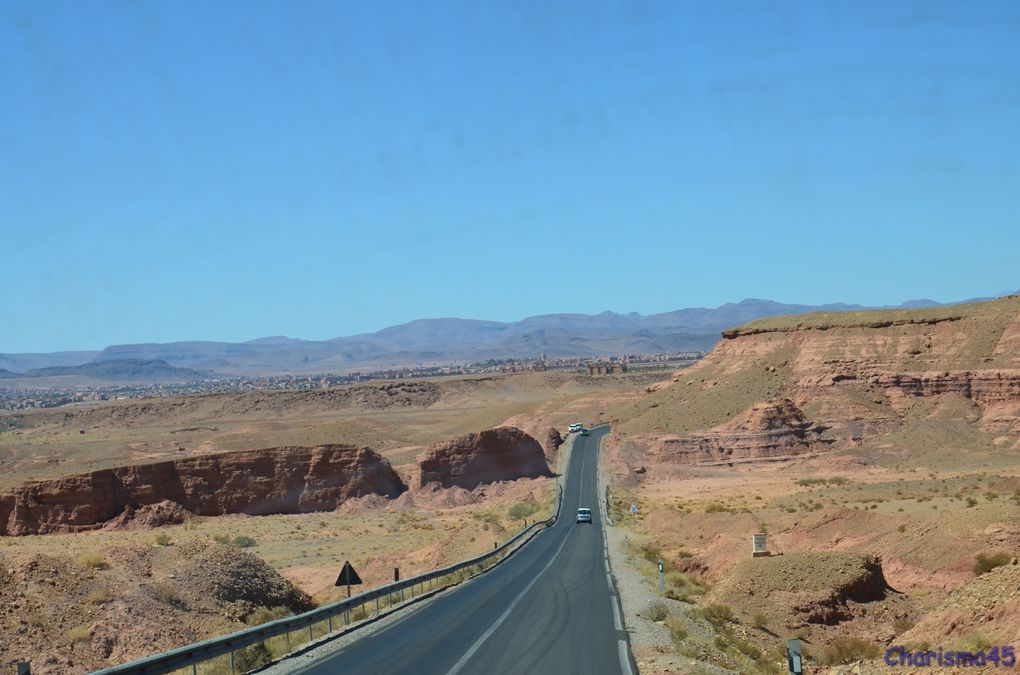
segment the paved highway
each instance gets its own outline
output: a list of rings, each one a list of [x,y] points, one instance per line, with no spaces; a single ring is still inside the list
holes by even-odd
[[[569,675],[574,673],[628,675],[632,672],[618,603],[608,571],[597,491],[597,450],[599,441],[609,428],[603,427],[575,440],[566,478],[561,519],[493,570],[423,603],[399,620],[352,643],[349,647],[294,670],[304,675],[333,675],[345,673],[404,673],[448,675],[529,674]],[[593,525],[575,524],[575,511],[580,506],[592,508]]]

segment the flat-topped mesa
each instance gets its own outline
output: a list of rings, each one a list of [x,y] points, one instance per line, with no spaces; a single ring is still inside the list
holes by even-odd
[[[471,490],[481,484],[525,478],[551,476],[542,447],[536,439],[515,427],[500,427],[433,444],[417,457],[420,470],[419,486],[460,487]]]
[[[807,420],[801,410],[789,398],[776,401],[758,403],[731,421],[704,432],[659,438],[652,444],[649,454],[664,462],[683,464],[716,464],[779,459],[816,452],[833,441],[820,436],[825,429]]]
[[[376,494],[394,498],[407,488],[387,461],[369,448],[346,445],[324,445],[313,447],[282,447],[216,454],[157,463],[112,468],[45,481],[31,481],[0,497],[0,535],[21,535],[92,530],[130,509],[169,500],[196,514],[212,516],[239,513],[258,515],[334,510],[347,499]]]

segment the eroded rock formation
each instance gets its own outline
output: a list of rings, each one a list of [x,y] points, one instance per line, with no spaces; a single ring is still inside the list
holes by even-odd
[[[784,458],[813,452],[833,441],[822,437],[825,429],[807,420],[801,410],[789,398],[776,401],[759,403],[729,422],[705,432],[659,438],[649,449],[649,454],[661,461],[685,464],[711,464]]]
[[[714,350],[694,367],[678,371],[665,386],[650,388],[646,397],[623,412],[615,432],[638,451],[670,459],[701,457],[707,461],[758,453],[764,457],[787,450],[802,451],[811,434],[788,433],[771,444],[772,429],[764,436],[733,428],[729,416],[748,415],[760,401],[786,398],[805,410],[838,448],[861,447],[877,437],[938,417],[940,425],[962,430],[966,424],[997,437],[988,440],[1003,448],[1020,446],[1020,294],[988,302],[925,309],[826,313],[762,319],[726,332]],[[907,450],[900,437],[885,445],[892,453]]]
[[[370,449],[346,445],[325,445],[314,447],[282,447],[218,454],[150,464],[112,468],[52,480],[28,482],[9,494],[0,495],[0,535],[19,535],[88,530],[121,515],[125,511],[168,500],[197,515],[219,515],[241,513],[256,515],[333,510],[349,498],[373,494],[396,497],[407,488],[387,461]]]
[[[417,458],[420,471],[419,486],[460,487],[471,490],[483,483],[547,476],[551,475],[542,447],[536,439],[515,427],[500,427],[432,444]]]

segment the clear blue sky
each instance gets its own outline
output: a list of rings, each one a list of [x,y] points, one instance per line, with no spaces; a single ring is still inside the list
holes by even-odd
[[[548,312],[653,312],[760,297],[790,302],[889,304],[912,298],[959,299],[1020,288],[1020,2],[827,2],[676,1],[478,2],[2,1],[0,9],[0,352],[41,351],[180,339],[244,340],[276,334],[315,339],[367,331],[416,318],[447,316],[507,320]]]

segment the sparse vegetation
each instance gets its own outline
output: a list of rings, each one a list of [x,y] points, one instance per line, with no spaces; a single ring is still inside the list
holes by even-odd
[[[656,622],[665,620],[669,614],[666,606],[662,601],[657,601],[649,604],[649,605],[645,612],[645,618]]]
[[[662,548],[660,544],[654,541],[649,541],[640,544],[638,548],[641,555],[644,559],[655,564],[662,557]]]
[[[837,638],[824,648],[821,660],[822,664],[829,666],[852,663],[859,660],[876,658],[880,651],[878,646],[866,640],[856,637]]]
[[[699,614],[708,622],[718,629],[729,623],[734,621],[734,615],[732,610],[728,605],[720,604],[709,604],[699,609]]]
[[[894,621],[893,628],[896,634],[898,635],[907,631],[911,629],[915,625],[914,622],[906,618],[899,618]]]
[[[169,534],[161,533],[157,534],[154,540],[156,544],[160,546],[167,546],[172,543]]]
[[[271,662],[273,658],[273,654],[268,648],[265,643],[260,643],[238,650],[235,654],[235,668],[240,672],[248,672]]]
[[[100,589],[96,589],[88,593],[85,599],[87,603],[95,605],[101,605],[112,601],[116,596],[110,588],[102,588]]]
[[[261,607],[255,610],[245,618],[245,622],[250,626],[256,626],[293,615],[292,611],[285,607],[275,607],[271,608]]]
[[[805,478],[797,480],[797,485],[804,486],[813,486],[817,485],[822,486],[828,485],[835,486],[842,486],[850,483],[848,478],[841,476],[834,476],[836,477],[824,478]]]
[[[973,568],[974,573],[980,576],[996,568],[1007,564],[1012,560],[1012,556],[1008,553],[1001,552],[993,554],[978,554]]]
[[[671,638],[675,645],[678,645],[684,641],[688,636],[688,632],[684,624],[683,620],[678,617],[669,616],[665,619],[665,623],[670,633]]]
[[[239,535],[233,538],[233,545],[239,548],[247,548],[256,546],[257,544],[255,539],[249,536],[243,535]]]
[[[96,552],[88,552],[83,554],[79,558],[79,562],[84,566],[91,569],[100,570],[105,569],[107,566],[104,556],[100,553]]]
[[[164,583],[157,583],[152,588],[152,596],[160,603],[176,607],[183,607],[184,603],[182,599],[174,588],[170,584]]]
[[[77,643],[82,643],[91,641],[92,633],[88,627],[84,626],[79,626],[70,629],[66,634],[66,640],[68,644],[73,645]]]
[[[539,505],[532,501],[527,502],[520,502],[510,507],[509,512],[510,519],[521,520],[529,517],[538,511]]]
[[[982,632],[974,631],[963,636],[958,646],[961,651],[976,652],[988,650],[992,646],[989,640]]]

